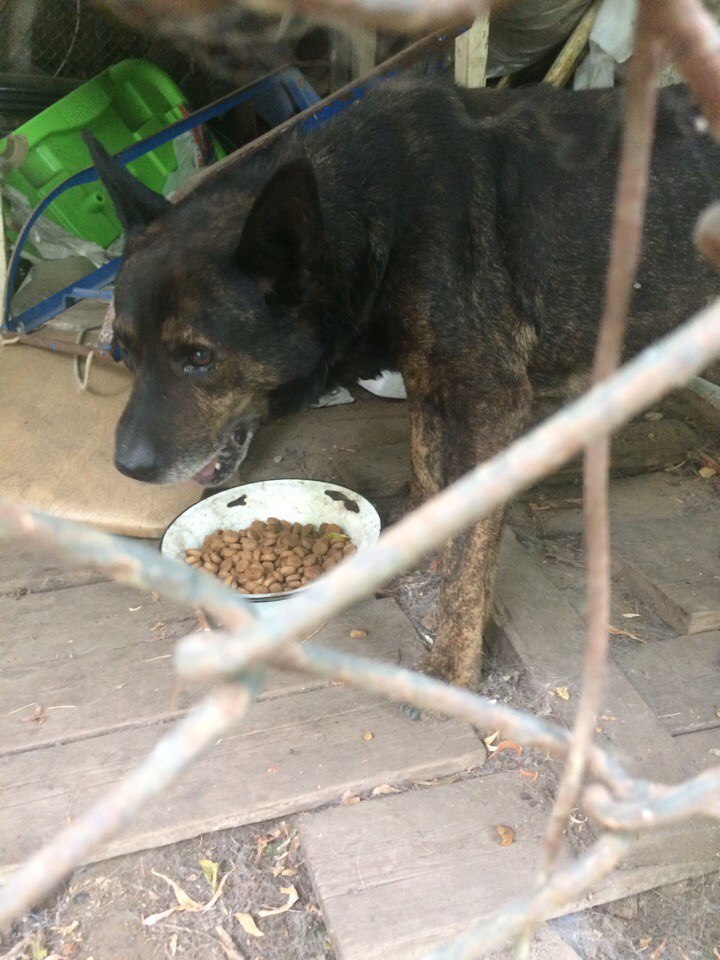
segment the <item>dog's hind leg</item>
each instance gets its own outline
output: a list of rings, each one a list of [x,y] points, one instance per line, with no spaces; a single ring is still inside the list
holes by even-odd
[[[491,609],[493,582],[504,518],[504,510],[499,510],[475,523],[447,544],[443,558],[443,571],[437,634],[432,651],[424,660],[421,669],[435,677],[459,686],[473,687],[478,681],[484,627]],[[444,478],[448,484],[507,446],[522,430],[530,410],[531,392],[525,369],[516,368],[501,377],[495,373],[491,387],[486,373],[482,387],[472,383],[459,384],[456,376],[445,379],[442,399],[435,410],[441,412],[441,437]],[[453,394],[448,394],[451,383],[455,390]]]

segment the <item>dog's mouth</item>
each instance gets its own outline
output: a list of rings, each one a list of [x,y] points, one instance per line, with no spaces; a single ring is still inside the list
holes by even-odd
[[[249,446],[256,429],[256,423],[242,424],[234,430],[224,445],[203,468],[191,478],[202,487],[216,487],[232,475],[246,457]]]

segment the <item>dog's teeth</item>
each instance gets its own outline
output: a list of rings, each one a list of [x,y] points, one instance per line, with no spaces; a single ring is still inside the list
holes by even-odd
[[[214,465],[214,469],[217,470],[219,470],[221,466],[221,465],[220,461],[216,461]]]

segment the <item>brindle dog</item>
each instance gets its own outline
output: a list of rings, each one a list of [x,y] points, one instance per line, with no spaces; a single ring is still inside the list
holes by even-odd
[[[249,162],[225,164],[206,177],[175,206],[143,187],[92,142],[91,153],[129,238],[115,290],[115,337],[123,358],[135,375],[133,392],[116,430],[116,466],[129,477],[161,484],[195,478],[205,486],[217,485],[234,473],[259,422],[313,403],[328,386],[373,377],[383,369],[400,369],[408,391],[414,496],[424,499],[506,446],[524,427],[536,385],[559,380],[590,368],[603,295],[621,124],[621,98],[616,92],[559,92],[545,87],[521,90],[462,92],[438,81],[385,84],[323,126],[276,143]],[[719,293],[718,279],[696,254],[691,241],[696,216],[717,193],[720,152],[697,128],[685,92],[674,87],[661,93],[643,258],[632,306],[626,354],[634,354]],[[500,510],[446,545],[438,635],[423,668],[433,675],[461,686],[475,684],[503,517]]]

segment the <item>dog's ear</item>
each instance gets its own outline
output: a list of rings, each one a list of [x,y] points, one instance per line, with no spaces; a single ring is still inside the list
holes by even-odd
[[[96,170],[102,182],[108,191],[119,220],[127,235],[144,228],[172,205],[167,199],[146,186],[126,170],[124,166],[110,155],[93,134],[86,130],[82,135]]]
[[[280,295],[294,296],[305,287],[319,261],[323,237],[323,225],[315,173],[310,163],[305,160],[295,160],[283,165],[272,177],[257,197],[246,219],[236,253],[236,260],[242,271]]]

